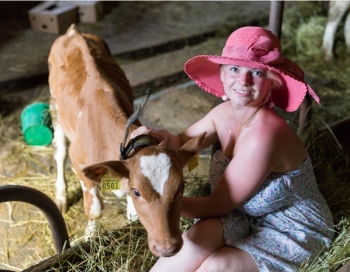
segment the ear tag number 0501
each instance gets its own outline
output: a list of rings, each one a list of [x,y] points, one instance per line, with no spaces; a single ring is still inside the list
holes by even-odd
[[[101,179],[101,189],[102,191],[119,190],[120,188],[120,179],[116,178],[111,176],[109,172],[107,172]]]
[[[198,157],[197,153],[187,164],[187,168],[189,172],[190,172],[196,168],[199,164]]]

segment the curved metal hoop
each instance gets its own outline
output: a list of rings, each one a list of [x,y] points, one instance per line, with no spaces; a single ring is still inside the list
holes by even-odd
[[[54,246],[57,253],[62,253],[62,250],[70,248],[68,233],[67,231],[65,222],[61,213],[54,201],[45,194],[33,188],[25,186],[17,185],[4,185],[0,187],[0,203],[12,201],[16,201],[23,202],[33,205],[40,209],[45,215],[49,223],[54,242]]]

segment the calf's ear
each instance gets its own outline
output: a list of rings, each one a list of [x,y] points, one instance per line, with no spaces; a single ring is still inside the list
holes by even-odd
[[[184,144],[180,149],[176,151],[177,153],[178,158],[183,168],[186,165],[188,161],[200,151],[203,145],[205,138],[206,132],[205,132],[200,135],[191,139]]]
[[[80,34],[75,24],[71,24],[71,26],[67,29],[66,34],[66,35],[71,36],[75,35]]]
[[[82,169],[82,171],[86,177],[98,183],[100,183],[100,181],[103,175],[107,173],[108,170],[113,177],[124,178],[129,178],[129,174],[128,163],[125,161],[107,161],[105,162],[96,164],[88,166]]]

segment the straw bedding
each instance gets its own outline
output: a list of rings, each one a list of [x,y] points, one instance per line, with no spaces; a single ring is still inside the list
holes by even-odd
[[[285,54],[299,64],[305,71],[307,81],[319,95],[322,102],[320,106],[312,105],[312,120],[308,130],[301,136],[312,159],[319,186],[331,209],[336,223],[335,229],[337,233],[336,239],[330,250],[321,254],[314,260],[310,260],[301,267],[299,271],[335,271],[350,260],[350,187],[348,183],[350,175],[349,158],[341,149],[335,137],[329,129],[330,125],[350,115],[350,93],[350,56],[346,52],[341,24],[338,29],[335,53],[338,58],[332,63],[325,63],[320,49],[326,18],[326,10],[323,2],[299,2],[284,13],[281,39]],[[107,194],[104,200],[112,207],[101,221],[100,236],[91,242],[91,252],[80,257],[84,260],[75,264],[61,263],[69,271],[148,271],[156,260],[147,248],[147,239],[145,231],[139,223],[127,224],[123,212],[125,208],[122,202]],[[0,268],[20,270],[54,254],[49,228],[42,213],[24,206],[27,204],[0,204],[0,231],[2,237],[8,237],[0,243]],[[18,184],[31,186],[39,189],[53,198],[54,191],[55,173],[51,147],[37,148],[26,146],[22,140],[19,122],[19,112],[17,111],[0,119],[0,184]],[[68,179],[71,208],[64,216],[73,245],[81,242],[86,220],[82,207],[79,184],[73,172],[68,168]],[[208,186],[207,177],[187,176],[186,194],[195,195],[208,195]],[[298,113],[280,113],[293,128],[297,129]],[[29,252],[25,256],[19,255],[21,266],[14,256],[24,247],[29,248]],[[185,232],[192,224],[192,220],[181,219],[181,226]],[[120,211],[115,213],[115,206]]]

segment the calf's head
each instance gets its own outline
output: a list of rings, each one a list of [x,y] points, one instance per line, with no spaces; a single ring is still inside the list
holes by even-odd
[[[99,183],[102,176],[108,172],[115,177],[121,178],[125,177],[129,179],[128,188],[133,200],[134,205],[140,221],[145,228],[148,234],[148,244],[151,251],[155,256],[171,256],[177,253],[181,248],[183,243],[179,226],[180,215],[184,185],[183,168],[187,163],[201,148],[203,144],[205,133],[190,140],[178,150],[173,150],[160,146],[151,146],[144,148],[137,152],[135,156],[124,161],[109,161],[89,166],[83,169],[84,174],[89,178]]]

